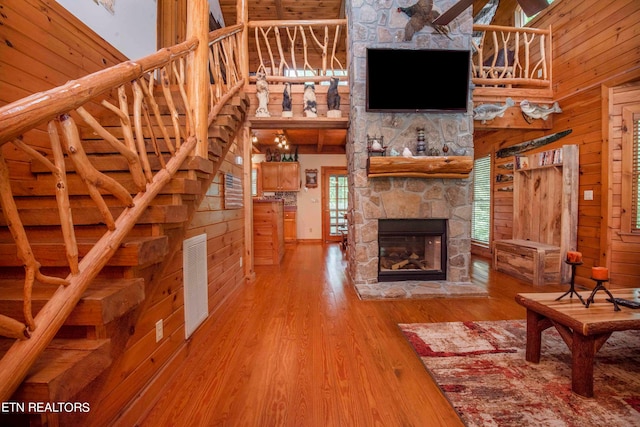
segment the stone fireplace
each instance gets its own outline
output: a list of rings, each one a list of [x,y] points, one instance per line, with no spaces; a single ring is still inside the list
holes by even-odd
[[[381,2],[352,2],[349,17],[351,108],[347,152],[349,175],[349,236],[348,267],[350,278],[355,285],[364,284],[370,287],[387,280],[379,278],[380,243],[378,239],[380,221],[390,219],[416,220],[441,219],[446,224],[444,233],[445,263],[439,279],[448,282],[465,283],[470,281],[472,179],[466,178],[369,177],[367,170],[367,136],[382,136],[388,152],[401,152],[406,147],[416,154],[417,130],[423,128],[428,152],[431,147],[443,154],[443,146],[447,146],[449,153],[463,153],[467,156],[473,156],[473,126],[471,96],[467,113],[370,113],[365,110],[365,95],[366,75],[365,71],[366,49],[370,47],[448,49],[470,49],[472,23],[471,7],[449,25],[449,37],[437,34],[429,26],[416,33],[411,41],[404,41],[404,28],[408,19],[405,14],[397,12],[397,8],[410,6],[415,0],[396,0]],[[411,85],[428,84],[434,86],[434,96],[446,96],[446,89],[438,87],[438,82],[404,82],[400,68],[395,76],[389,76],[389,82],[411,97]],[[435,1],[434,7],[442,12],[453,4],[455,0]]]

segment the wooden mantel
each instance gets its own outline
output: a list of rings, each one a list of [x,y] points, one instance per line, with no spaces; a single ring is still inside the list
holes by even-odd
[[[444,178],[453,179],[468,178],[473,166],[473,158],[470,156],[439,156],[387,157],[383,156],[377,157],[375,156],[368,159],[368,178],[387,177],[404,177],[427,178]]]

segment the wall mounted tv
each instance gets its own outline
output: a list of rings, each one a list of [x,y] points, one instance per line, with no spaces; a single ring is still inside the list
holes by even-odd
[[[470,81],[470,52],[465,50],[395,49],[385,48],[368,48],[366,58],[366,111],[374,112],[467,112]]]

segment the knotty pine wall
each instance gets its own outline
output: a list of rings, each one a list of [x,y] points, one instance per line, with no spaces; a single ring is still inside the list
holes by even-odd
[[[54,0],[9,0],[0,3],[0,105],[5,105],[36,92],[47,90],[77,78],[127,60]],[[182,278],[182,247],[160,269],[149,274],[157,285],[147,294],[144,306],[139,313],[122,357],[113,364],[111,371],[100,380],[99,389],[90,391],[98,394],[90,414],[99,426],[116,416],[135,400],[129,410],[121,414],[126,419],[137,420],[140,414],[196,343],[201,343],[203,339],[196,331],[189,341],[184,341],[184,314]],[[242,145],[234,143],[189,226],[186,237],[207,233],[209,293],[209,310],[212,314],[244,280],[244,273],[239,261],[244,249],[244,233],[245,209],[224,209],[223,195],[224,173],[229,172],[243,178],[242,166],[235,164],[235,157],[242,154]],[[29,166],[30,160],[16,151],[11,144],[6,144],[4,148],[14,178],[33,179]],[[49,142],[44,131],[40,138],[37,134],[26,142],[48,152]],[[160,319],[164,321],[164,339],[155,343],[155,322]],[[183,228],[176,228],[172,233],[184,233]]]
[[[607,159],[614,158],[609,153],[611,142],[607,136],[610,118],[606,94],[609,88],[640,79],[640,34],[637,30],[640,19],[640,2],[633,0],[616,0],[608,2],[593,0],[578,2],[567,0],[558,0],[532,22],[531,26],[544,28],[551,25],[553,33],[553,64],[554,99],[558,101],[564,113],[553,115],[553,129],[545,131],[503,130],[488,132],[477,132],[474,136],[475,157],[481,157],[489,153],[494,154],[498,149],[570,128],[573,133],[542,149],[551,149],[566,144],[578,144],[580,153],[578,240],[578,250],[583,253],[585,263],[577,269],[577,282],[593,288],[593,282],[589,279],[593,265],[607,266],[611,269],[612,286],[637,286],[640,278],[636,260],[635,269],[617,259],[622,253],[612,249],[611,239],[615,232],[608,233],[609,218],[616,211],[606,202],[617,197],[608,192],[608,170],[620,171]],[[500,186],[495,184],[495,174],[504,173],[494,162],[493,215],[492,239],[512,239],[512,193],[496,191]],[[584,201],[584,190],[594,190],[594,201]],[[640,247],[627,247],[626,252],[640,253]],[[614,173],[611,183],[619,182]],[[496,17],[511,15],[497,12]],[[507,162],[507,159],[499,159],[497,164]],[[606,220],[601,219],[604,211]],[[504,23],[494,21],[498,26]]]
[[[62,85],[69,81],[125,61],[126,57],[112,47],[55,1],[51,0],[11,0],[0,3],[0,91],[0,105],[4,105],[32,94]],[[29,167],[30,159],[21,151],[15,150],[11,144],[6,144],[2,148],[13,177],[28,180],[33,179]],[[50,152],[47,134],[45,130],[40,134],[30,134],[24,141],[44,152]]]

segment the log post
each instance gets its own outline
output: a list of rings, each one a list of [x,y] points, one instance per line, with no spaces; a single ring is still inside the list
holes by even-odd
[[[187,68],[187,92],[195,128],[189,131],[197,137],[196,155],[204,158],[208,157],[208,103],[209,89],[208,56],[209,12],[208,2],[204,0],[189,0],[187,9],[189,13],[187,25],[187,39],[195,38],[200,41],[197,47],[188,57]]]
[[[236,8],[237,14],[237,22],[234,24],[240,24],[245,26],[241,34],[241,39],[239,48],[240,65],[241,69],[240,71],[242,78],[246,78],[246,84],[249,84],[249,72],[248,43],[249,38],[247,25],[248,19],[248,15],[247,0],[237,0]]]

